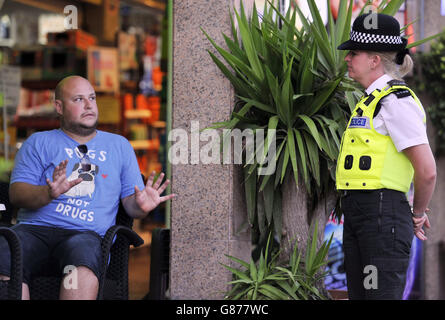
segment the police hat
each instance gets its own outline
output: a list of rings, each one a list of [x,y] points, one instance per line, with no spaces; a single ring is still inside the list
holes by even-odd
[[[347,41],[338,46],[338,50],[352,50],[377,51],[387,51],[398,52],[404,50],[408,41],[400,36],[400,26],[398,21],[394,17],[384,14],[371,12],[357,17],[354,22],[350,34],[350,40]]]

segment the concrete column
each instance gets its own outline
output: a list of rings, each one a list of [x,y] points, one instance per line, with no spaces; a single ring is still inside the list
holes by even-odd
[[[250,258],[250,236],[248,232],[237,234],[236,232],[246,214],[241,172],[239,167],[228,164],[224,165],[195,163],[198,155],[190,149],[193,140],[199,132],[192,132],[192,126],[202,129],[213,123],[229,119],[235,100],[234,91],[230,83],[210,58],[207,50],[215,51],[201,30],[202,27],[219,45],[225,47],[222,34],[231,35],[229,11],[232,1],[182,0],[173,2],[173,81],[172,130],[184,129],[188,136],[188,163],[172,165],[172,192],[178,195],[171,205],[170,295],[172,299],[222,299],[228,287],[227,282],[231,280],[231,274],[221,264],[230,264],[230,260],[224,255],[232,255],[245,260]],[[199,146],[207,145],[208,141],[202,141]]]
[[[445,299],[445,276],[444,272],[445,258],[445,250],[443,245],[445,242],[445,234],[443,231],[445,227],[444,211],[445,203],[444,195],[445,189],[444,181],[445,159],[443,157],[436,158],[436,167],[437,173],[436,188],[429,206],[431,211],[429,219],[432,227],[426,233],[428,240],[423,243],[423,291],[425,299]],[[445,17],[441,15],[441,1],[423,1],[424,31],[425,38],[442,31],[445,26]],[[435,129],[432,123],[428,120],[427,124],[429,141],[434,153],[435,150],[435,142],[436,136]],[[428,108],[433,101],[434,97],[430,94],[420,94],[421,101],[428,114]],[[415,0],[417,11],[412,18],[420,18],[422,9],[421,0]],[[420,38],[420,22],[415,25],[416,33],[416,41]],[[427,53],[430,49],[431,41],[425,44],[424,49]]]
[[[423,242],[423,267],[422,271],[423,283],[423,290],[424,298],[428,300],[445,299],[445,275],[443,269],[445,261],[445,252],[444,248],[445,240],[445,235],[443,231],[445,227],[445,220],[443,215],[445,203],[443,195],[445,194],[444,176],[445,168],[445,159],[442,157],[436,158],[436,168],[437,174],[435,191],[431,200],[429,207],[431,211],[429,218],[431,224],[431,228],[426,230],[427,240]],[[436,137],[435,133],[435,129],[432,123],[428,120],[427,125],[428,137],[433,153],[435,150],[435,141]],[[421,96],[423,106],[426,108],[432,103],[431,97],[423,94]]]

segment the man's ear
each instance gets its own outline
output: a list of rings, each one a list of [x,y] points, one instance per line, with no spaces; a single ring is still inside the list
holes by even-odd
[[[58,99],[54,101],[55,103],[55,107],[57,114],[62,115],[63,113],[63,102],[60,100]]]

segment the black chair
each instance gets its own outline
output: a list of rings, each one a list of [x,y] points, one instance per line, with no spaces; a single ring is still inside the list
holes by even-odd
[[[0,227],[0,235],[5,237],[9,245],[11,253],[11,264],[10,281],[0,281],[0,300],[20,300],[22,295],[22,251],[20,243],[20,240],[15,232],[11,229],[7,227]]]
[[[131,229],[133,224],[133,219],[127,215],[122,205],[120,203],[115,225],[108,229],[102,242],[102,262],[101,266],[102,274],[99,284],[98,300],[128,300],[128,272],[129,250],[130,245],[137,247],[143,244],[144,241]],[[17,272],[20,270],[20,274],[12,274],[10,281],[0,281],[0,298],[6,294],[1,292],[9,292],[5,295],[11,299],[21,299],[22,265],[20,246],[11,234],[12,233],[5,232],[11,247],[12,271]],[[29,286],[31,300],[58,300],[60,287],[62,278],[58,276],[52,275],[50,271],[49,274],[34,278]]]
[[[13,208],[9,201],[9,183],[2,181],[0,183],[0,203],[5,206],[6,210],[0,212],[0,236],[5,237],[9,245],[11,256],[11,268],[10,272],[11,276],[9,281],[0,281],[0,300],[16,300],[21,299],[22,293],[22,253],[20,244],[20,240],[15,232],[9,228],[12,224],[12,216]]]
[[[170,264],[169,260],[170,250],[170,230],[166,228],[157,228],[153,230],[151,243],[150,266],[150,284],[149,293],[144,298],[144,300],[164,300],[168,299],[166,293],[169,287],[169,274]]]
[[[6,210],[2,211],[0,211],[0,226],[3,227],[7,227],[11,226],[12,220],[13,211],[14,211],[12,206],[9,200],[9,184],[8,182],[0,181],[0,204],[2,204],[5,206]]]

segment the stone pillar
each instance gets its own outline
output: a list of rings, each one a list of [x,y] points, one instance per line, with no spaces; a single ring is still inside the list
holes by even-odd
[[[443,156],[441,157],[436,157],[436,169],[437,173],[436,186],[430,205],[431,212],[429,219],[431,225],[431,229],[426,229],[427,240],[423,242],[423,261],[422,280],[423,294],[425,299],[445,299],[445,274],[444,270],[445,260],[445,234],[443,231],[445,227],[445,220],[444,216],[445,200],[443,196],[445,192],[444,180],[445,160]],[[408,8],[410,16],[407,21],[412,21],[417,18],[421,17],[423,10],[424,22],[424,33],[423,37],[425,38],[442,31],[445,26],[445,19],[441,15],[441,2],[424,0],[422,9],[421,0],[410,0]],[[433,152],[435,152],[435,144],[436,134],[435,129],[432,123],[428,120],[427,125],[428,137]],[[432,104],[432,95],[419,93],[419,97],[428,115],[428,107]],[[420,31],[421,21],[414,24],[416,39],[417,41],[421,35]],[[429,52],[431,41],[424,44],[424,51]]]
[[[431,224],[431,229],[426,229],[427,240],[423,242],[423,265],[422,272],[423,284],[422,282],[424,299],[430,300],[445,299],[445,275],[444,271],[445,255],[444,245],[445,243],[445,235],[443,231],[445,227],[445,221],[443,213],[444,212],[445,202],[443,195],[445,194],[444,176],[445,168],[445,159],[442,157],[436,158],[436,170],[437,174],[435,190],[429,206],[431,213],[428,218]],[[427,124],[428,138],[433,152],[435,152],[435,129],[432,123],[428,120]],[[431,98],[426,95],[420,95],[422,103],[426,109],[431,103]]]
[[[231,280],[231,273],[220,264],[230,264],[230,260],[224,255],[231,255],[246,260],[250,258],[250,234],[246,233],[236,234],[237,229],[245,217],[244,193],[240,167],[229,165],[193,163],[197,156],[191,152],[192,126],[198,120],[200,130],[216,122],[227,120],[234,106],[234,91],[230,83],[213,62],[207,50],[215,51],[201,30],[202,27],[219,45],[225,47],[222,34],[231,35],[229,10],[232,1],[182,0],[173,2],[173,78],[172,129],[184,129],[189,139],[187,163],[172,165],[172,192],[178,195],[171,205],[170,295],[172,299],[222,299],[228,287],[227,282]],[[209,143],[204,141],[201,146]]]

